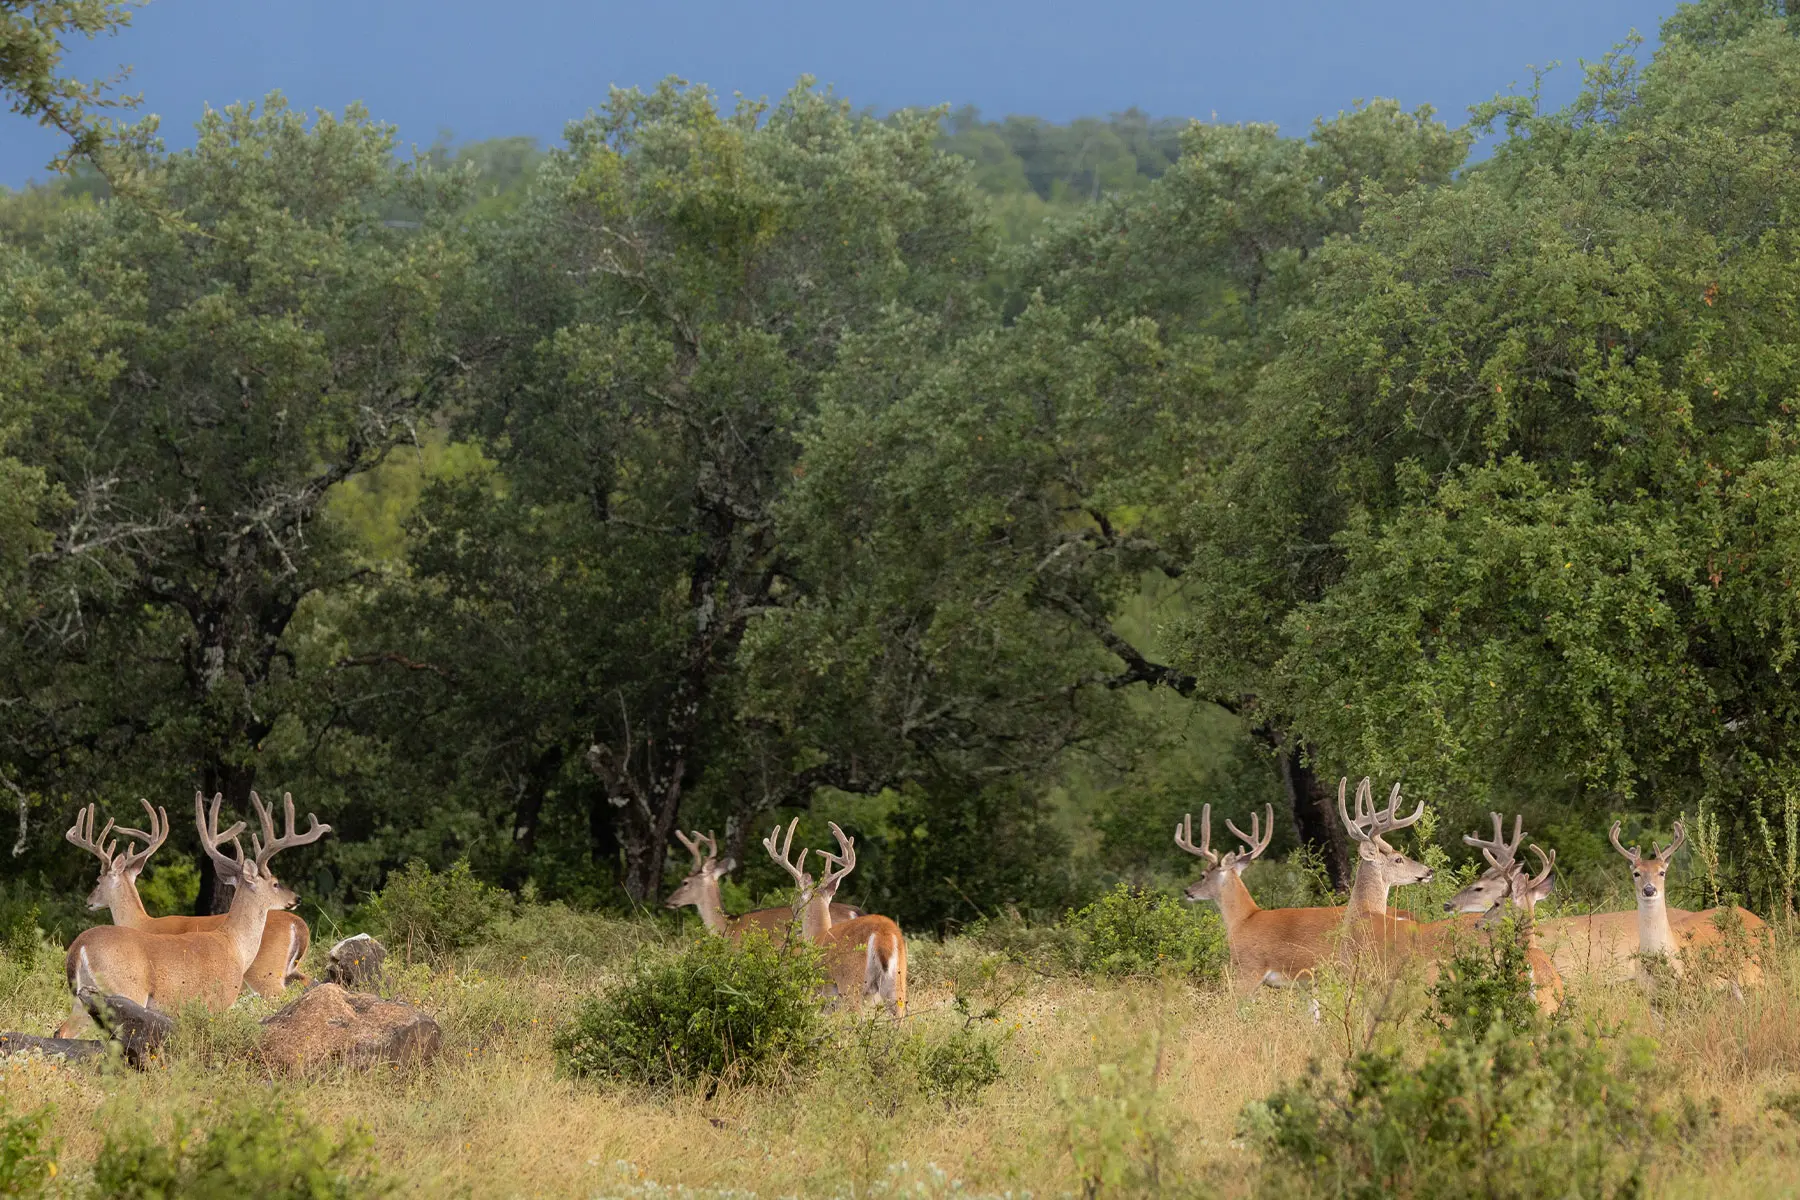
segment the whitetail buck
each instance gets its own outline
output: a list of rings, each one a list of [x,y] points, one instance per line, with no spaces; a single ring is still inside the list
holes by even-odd
[[[292,795],[284,795],[286,832],[277,837],[271,814],[254,791],[250,799],[261,825],[261,834],[252,833],[253,857],[246,859],[238,839],[245,827],[241,820],[222,833],[216,828],[222,796],[215,795],[209,814],[201,796],[196,794],[196,820],[203,849],[235,890],[224,924],[217,930],[161,935],[121,926],[97,926],[84,931],[70,945],[64,966],[71,993],[90,986],[144,1006],[171,1013],[190,1000],[217,1011],[229,1006],[241,991],[245,973],[260,951],[268,912],[295,904],[297,895],[279,883],[268,864],[279,850],[315,842],[331,829],[309,813],[309,829],[296,833]],[[78,1000],[59,1034],[66,1037],[90,1020]],[[236,854],[235,860],[224,855],[220,845],[229,840]]]
[[[1259,908],[1241,879],[1245,868],[1266,850],[1273,835],[1273,806],[1267,805],[1262,820],[1252,813],[1252,831],[1248,837],[1228,820],[1226,828],[1244,844],[1246,849],[1220,854],[1210,848],[1210,806],[1203,805],[1201,841],[1195,846],[1190,813],[1175,827],[1175,845],[1207,863],[1206,873],[1184,891],[1189,902],[1210,901],[1219,905],[1226,929],[1234,986],[1242,994],[1252,993],[1261,985],[1289,987],[1314,974],[1321,963],[1336,959],[1347,906],[1330,906],[1265,909]],[[1390,909],[1387,916],[1395,922],[1411,922],[1411,914]]]
[[[1452,922],[1463,927],[1485,930],[1495,927],[1509,910],[1516,914],[1514,932],[1525,940],[1525,954],[1533,996],[1548,1013],[1560,1007],[1564,990],[1560,971],[1536,940],[1535,906],[1553,891],[1555,853],[1547,853],[1534,843],[1529,847],[1543,865],[1540,873],[1533,877],[1516,855],[1524,836],[1521,816],[1516,814],[1512,839],[1505,838],[1502,816],[1491,811],[1495,836],[1488,840],[1465,834],[1463,842],[1480,850],[1489,867],[1445,904],[1446,910],[1462,915]]]
[[[1218,904],[1224,922],[1234,988],[1241,994],[1251,994],[1263,985],[1289,987],[1312,975],[1320,964],[1334,958],[1345,910],[1342,906],[1273,909],[1259,908],[1242,880],[1243,870],[1266,850],[1273,835],[1273,806],[1267,805],[1262,821],[1253,813],[1251,834],[1246,835],[1227,819],[1226,827],[1246,848],[1221,854],[1210,847],[1210,804],[1203,805],[1201,839],[1195,846],[1190,813],[1175,827],[1175,845],[1207,863],[1205,874],[1184,891],[1189,902],[1210,901]]]
[[[1431,881],[1433,869],[1393,849],[1384,835],[1415,824],[1425,814],[1422,800],[1410,816],[1396,815],[1402,786],[1395,783],[1387,808],[1378,810],[1372,804],[1371,781],[1366,778],[1358,785],[1354,818],[1345,805],[1346,780],[1340,783],[1338,807],[1349,837],[1358,842],[1359,862],[1346,913],[1342,952],[1347,959],[1370,953],[1392,964],[1408,961],[1422,961],[1426,984],[1434,982],[1440,969],[1438,960],[1452,952],[1458,936],[1466,936],[1475,922],[1442,921],[1431,923],[1397,922],[1387,915],[1387,896],[1392,887]],[[1528,945],[1526,955],[1534,1000],[1545,1012],[1554,1012],[1561,1005],[1562,983],[1548,955]],[[1498,836],[1490,846],[1497,851],[1506,845]],[[1465,839],[1476,845],[1484,844],[1478,839]]]
[[[90,803],[64,836],[72,845],[92,853],[101,863],[100,876],[86,903],[91,910],[109,908],[114,925],[160,934],[216,931],[224,926],[226,914],[202,916],[174,915],[154,918],[144,908],[136,882],[148,859],[162,846],[170,831],[166,810],[139,799],[148,816],[149,831],[118,826],[117,834],[142,844],[121,855],[113,853],[117,843],[107,841],[115,826],[111,819],[97,837],[93,834],[97,807]],[[260,949],[244,976],[244,982],[259,994],[272,997],[282,994],[290,984],[311,982],[298,966],[310,946],[310,932],[304,920],[290,912],[276,910],[269,913]]]
[[[1644,855],[1639,848],[1626,848],[1620,841],[1621,822],[1614,821],[1609,834],[1613,846],[1630,864],[1637,904],[1638,970],[1640,981],[1650,982],[1650,959],[1661,959],[1678,976],[1690,967],[1730,970],[1718,980],[1741,998],[1741,987],[1760,985],[1762,973],[1756,947],[1766,936],[1767,924],[1754,914],[1738,907],[1724,919],[1740,922],[1746,942],[1739,948],[1741,961],[1707,964],[1708,958],[1730,954],[1726,932],[1715,918],[1720,909],[1694,914],[1677,929],[1666,904],[1666,873],[1676,853],[1685,842],[1685,827],[1681,821],[1674,822],[1672,843],[1660,851],[1653,841],[1650,855]]]
[[[711,835],[695,830],[691,838],[677,829],[675,836],[693,857],[692,870],[664,902],[672,910],[690,904],[696,907],[704,925],[710,932],[737,940],[752,931],[762,932],[780,945],[795,917],[788,906],[754,910],[737,917],[729,917],[724,912],[720,896],[720,880],[737,866],[731,858],[719,860],[716,840]],[[832,902],[830,909],[833,923],[847,922],[865,915],[859,908]]]
[[[885,916],[865,915],[840,924],[832,920],[832,902],[842,880],[855,866],[854,844],[834,822],[829,825],[841,853],[818,852],[827,866],[817,883],[803,869],[807,850],[803,848],[798,861],[791,858],[792,843],[798,822],[796,817],[789,825],[785,841],[777,845],[781,832],[778,824],[764,842],[765,850],[796,880],[802,936],[823,947],[825,969],[839,997],[858,1009],[870,994],[878,994],[896,1017],[905,1015],[907,964],[905,937],[897,924]]]

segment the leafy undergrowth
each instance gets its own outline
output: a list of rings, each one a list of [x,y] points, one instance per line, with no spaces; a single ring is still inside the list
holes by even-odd
[[[1317,1022],[1304,996],[1267,990],[1247,1004],[1182,970],[1115,978],[1016,952],[1027,938],[912,943],[912,1014],[905,1022],[828,1012],[809,1035],[811,1051],[772,1071],[621,1082],[576,1076],[555,1048],[598,994],[653,997],[670,985],[698,1012],[705,987],[744,989],[731,973],[666,974],[671,962],[713,962],[719,948],[672,936],[667,927],[522,906],[491,921],[481,941],[394,969],[387,990],[428,1007],[445,1025],[445,1054],[426,1068],[328,1071],[315,1077],[273,1080],[237,1051],[274,1002],[254,998],[216,1024],[185,1015],[166,1067],[146,1074],[25,1057],[0,1062],[0,1122],[17,1151],[18,1175],[45,1196],[89,1196],[128,1151],[145,1171],[201,1172],[212,1154],[258,1164],[241,1133],[244,1111],[290,1127],[322,1194],[676,1196],[1181,1196],[1457,1194],[1487,1164],[1507,1173],[1498,1194],[1524,1195],[1556,1163],[1581,1194],[1680,1194],[1703,1187],[1710,1198],[1788,1195],[1800,1137],[1800,957],[1785,942],[1769,963],[1767,985],[1738,1003],[1727,994],[1694,990],[1648,1002],[1636,988],[1569,981],[1569,1020],[1551,1025],[1484,1022],[1483,1013],[1508,1011],[1504,991],[1472,979],[1434,999],[1415,983],[1368,995]],[[0,966],[0,1027],[44,1033],[67,1012],[53,946]],[[1332,1162],[1338,1186],[1317,1188],[1319,1156]],[[1501,1127],[1518,1131],[1495,1142],[1468,1133]],[[1400,1161],[1425,1164],[1415,1176],[1393,1174]],[[1492,1117],[1443,1122],[1446,1109]]]

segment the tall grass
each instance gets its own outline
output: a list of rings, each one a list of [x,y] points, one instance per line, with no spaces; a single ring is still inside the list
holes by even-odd
[[[445,1027],[443,1058],[420,1068],[334,1069],[278,1082],[233,1050],[272,1002],[252,999],[210,1032],[186,1018],[166,1067],[143,1074],[22,1057],[0,1062],[0,1097],[15,1116],[50,1106],[46,1141],[60,1145],[58,1186],[81,1195],[107,1131],[122,1115],[158,1127],[214,1127],[245,1097],[271,1095],[323,1131],[366,1131],[377,1163],[406,1196],[691,1196],[1254,1195],[1262,1175],[1255,1148],[1242,1137],[1245,1110],[1318,1066],[1328,1073],[1372,1042],[1418,1055],[1437,1038],[1422,991],[1349,1000],[1356,980],[1330,982],[1322,1021],[1304,994],[1266,990],[1249,1002],[1180,974],[1115,979],[1059,972],[969,940],[915,944],[911,1016],[898,1026],[871,1015],[833,1015],[818,1062],[802,1075],[717,1089],[596,1084],[561,1073],[551,1043],[590,995],[623,977],[645,945],[670,939],[666,926],[524,907],[493,922],[480,943],[393,971],[386,989],[429,1009]],[[1799,1153],[1800,955],[1784,934],[1765,966],[1767,984],[1741,1002],[1703,990],[1651,1002],[1634,987],[1569,980],[1569,1018],[1652,1038],[1672,1095],[1694,1106],[1671,1115],[1680,1134],[1655,1153],[1647,1179],[1652,1195],[1704,1190],[1709,1199],[1792,1194],[1792,1157]],[[0,1027],[44,1033],[66,1012],[57,953],[50,949],[0,969]]]

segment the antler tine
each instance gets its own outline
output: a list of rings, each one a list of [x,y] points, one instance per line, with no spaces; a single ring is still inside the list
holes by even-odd
[[[1337,801],[1340,816],[1349,837],[1358,842],[1369,840],[1359,820],[1353,820],[1346,806],[1347,777],[1341,777]],[[1359,818],[1364,786],[1368,783],[1366,779],[1358,788],[1357,798],[1359,810]]]
[[[1415,825],[1425,813],[1425,802],[1421,800],[1412,814],[1404,818],[1398,818],[1394,815],[1400,800],[1402,785],[1397,780],[1391,791],[1389,800],[1385,809],[1372,812],[1373,824],[1370,830],[1377,836]]]
[[[1542,871],[1536,876],[1528,880],[1528,888],[1534,890],[1539,886],[1550,876],[1554,869],[1556,855],[1554,850],[1546,852],[1535,843],[1532,843],[1529,848],[1539,859],[1543,867]]]
[[[691,839],[679,829],[674,831],[676,837],[680,842],[691,854],[693,861],[693,873],[700,871],[704,865],[702,852],[696,839],[701,836],[699,831],[695,831],[695,838]]]
[[[785,842],[778,842],[782,829],[778,823],[763,843],[772,858],[792,876],[804,893],[810,886],[810,882],[804,874],[803,866],[807,851],[803,848],[798,861],[791,860],[792,845],[799,819],[795,816],[788,827]]]
[[[1265,820],[1259,820],[1259,815],[1252,811],[1251,818],[1252,831],[1248,837],[1228,819],[1225,823],[1228,830],[1248,847],[1248,858],[1252,860],[1260,856],[1270,843],[1273,835],[1273,805],[1268,803],[1265,807]]]
[[[328,824],[322,824],[313,812],[308,814],[309,826],[305,831],[296,832],[295,807],[291,792],[284,792],[283,800],[285,824],[285,832],[277,838],[274,833],[272,817],[256,792],[252,790],[251,799],[267,837],[266,843],[256,847],[255,861],[259,871],[267,872],[269,860],[279,851],[316,842],[332,829]],[[253,834],[253,845],[256,840]]]
[[[1639,862],[1641,857],[1640,853],[1636,848],[1628,849],[1621,843],[1619,835],[1622,827],[1622,822],[1616,820],[1611,827],[1609,835],[1612,844],[1617,851],[1635,865]]]
[[[1494,835],[1492,839],[1483,839],[1471,834],[1463,836],[1464,844],[1479,848],[1491,868],[1498,870],[1511,866],[1516,859],[1518,847],[1524,835],[1522,828],[1522,815],[1515,814],[1513,837],[1509,843],[1505,836],[1502,814],[1490,811],[1494,826]]]
[[[1177,824],[1175,831],[1175,844],[1185,851],[1203,859],[1211,866],[1217,864],[1219,855],[1210,849],[1210,803],[1203,807],[1202,828],[1202,840],[1197,848],[1193,843],[1191,814],[1185,814],[1182,822]]]
[[[223,793],[216,793],[211,803],[209,814],[202,792],[197,790],[195,798],[196,824],[203,849],[214,862],[219,871],[235,878],[242,874],[245,861],[242,847],[238,839],[245,828],[244,822],[238,821],[221,834],[216,828]],[[220,848],[220,843],[230,841],[237,856],[235,861],[225,856]]]
[[[126,870],[140,870],[157,849],[167,840],[169,827],[166,811],[159,807],[153,808],[146,798],[140,798],[140,804],[147,813],[149,830],[143,831],[121,826],[118,831],[123,835],[140,840],[144,843],[142,847],[129,852],[122,868]]]
[[[823,850],[817,851],[827,863],[827,868],[818,885],[821,891],[830,892],[854,869],[856,862],[853,839],[849,838],[835,822],[829,822],[829,828],[838,844],[840,853],[835,855]]]
[[[78,809],[74,825],[65,832],[65,839],[78,848],[87,851],[99,859],[104,870],[111,871],[113,864],[113,855],[106,845],[107,838],[114,828],[114,823],[110,818],[97,839],[93,835],[97,806],[91,803],[84,809]]]
[[[1684,823],[1678,820],[1673,825],[1673,840],[1666,850],[1657,850],[1653,843],[1653,855],[1662,859],[1671,859],[1686,841],[1685,827]]]
[[[716,838],[709,832],[703,834],[696,830],[696,835],[702,838],[706,844],[706,856],[708,861],[716,860],[718,856],[718,850]]]

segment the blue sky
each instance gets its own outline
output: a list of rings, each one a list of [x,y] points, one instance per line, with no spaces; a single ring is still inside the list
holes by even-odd
[[[297,106],[338,109],[357,99],[419,146],[448,128],[458,141],[524,133],[552,143],[565,122],[602,102],[608,85],[649,85],[672,73],[730,94],[779,95],[802,73],[813,74],[861,107],[975,103],[989,117],[1021,112],[1059,121],[1137,106],[1155,115],[1272,121],[1295,133],[1360,98],[1392,96],[1409,106],[1428,102],[1458,122],[1467,106],[1530,79],[1529,64],[1564,63],[1547,92],[1556,103],[1571,97],[1578,83],[1577,59],[1596,59],[1634,28],[1651,40],[1674,0],[1514,0],[1504,5],[1452,0],[1301,0],[1280,5],[1212,0],[1123,0],[1078,4],[1060,0],[916,0],[908,5],[785,0],[754,4],[716,0],[624,4],[591,0],[433,0],[153,0],[121,36],[75,47],[70,60],[83,75],[104,74],[123,62],[136,67],[127,89],[144,92],[144,112],[159,114],[170,145],[187,145],[202,107],[258,98],[278,88]],[[0,111],[0,185],[17,186],[36,176],[57,147],[52,136]]]

